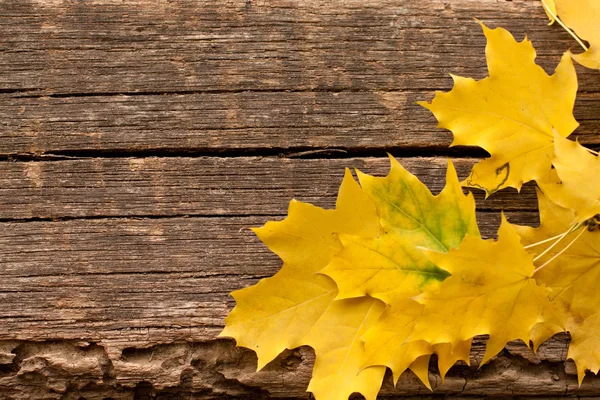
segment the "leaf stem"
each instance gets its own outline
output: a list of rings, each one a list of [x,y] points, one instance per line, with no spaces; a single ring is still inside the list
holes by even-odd
[[[545,250],[534,258],[533,261],[534,262],[538,261],[541,258],[546,254],[560,242],[569,234],[579,227],[582,223],[578,223],[573,225],[568,229],[568,230],[563,233],[559,235],[557,240]]]
[[[547,13],[551,15],[554,19],[556,21],[579,43],[582,48],[587,52],[588,48],[574,32],[569,28],[559,19],[557,15],[555,15],[546,3],[545,0],[541,0],[541,2],[543,6]]]
[[[572,245],[573,245],[586,230],[586,229],[587,228],[583,227],[578,235],[566,246],[559,252],[556,254],[542,265],[534,270],[534,271],[533,275],[549,264],[558,257],[562,254]]]
[[[586,150],[592,154],[596,155],[596,156],[600,155],[600,152],[587,148],[585,148]]]
[[[524,249],[529,249],[537,246],[554,240],[558,238],[564,234],[565,233],[562,233],[549,238],[548,238],[538,242],[532,243],[526,246],[524,246]]]

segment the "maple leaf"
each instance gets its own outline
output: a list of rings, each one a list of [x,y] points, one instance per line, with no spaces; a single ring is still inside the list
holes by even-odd
[[[464,195],[457,177],[453,164],[449,161],[446,176],[446,185],[439,195],[433,196],[427,187],[398,163],[394,158],[390,157],[391,167],[387,177],[374,177],[358,172],[359,180],[364,191],[373,201],[379,215],[383,232],[375,237],[360,237],[353,235],[339,235],[343,248],[321,272],[333,278],[339,289],[338,298],[348,298],[369,295],[391,304],[397,299],[403,300],[435,287],[448,276],[447,272],[440,269],[425,257],[417,246],[443,252],[459,245],[466,234],[479,235],[475,217],[475,204],[472,194]]]
[[[552,323],[563,327],[571,333],[572,339],[567,355],[576,362],[580,384],[586,369],[590,369],[597,374],[600,366],[600,318],[597,313],[600,308],[600,295],[594,282],[600,282],[600,232],[595,225],[584,225],[576,229],[572,229],[575,218],[575,211],[556,204],[538,190],[538,200],[541,224],[539,228],[515,226],[525,245],[537,244],[528,250],[538,257],[538,262],[544,266],[535,273],[536,280],[550,288],[549,298],[558,307],[560,312]],[[550,334],[533,337],[536,346]],[[564,236],[558,244],[553,245],[549,238],[555,240]]]
[[[600,69],[600,27],[598,23],[600,20],[600,3],[596,0],[542,0],[542,4],[552,23],[559,17],[559,23],[570,33],[571,28],[577,36],[576,39],[586,51],[584,53],[572,55],[573,59],[585,67],[595,69]],[[589,44],[589,49],[578,38],[586,40]]]
[[[236,306],[226,318],[226,326],[219,336],[235,338],[238,346],[244,347],[254,350],[258,357],[258,371],[280,354],[284,349],[292,349],[300,346],[304,343],[303,339],[331,304],[337,293],[337,287],[328,277],[316,275],[297,276],[294,272],[289,272],[285,264],[281,271],[272,277],[263,279],[256,285],[233,292],[232,296],[236,301]]]
[[[558,179],[550,178],[551,182],[538,182],[539,186],[549,198],[560,206],[574,210],[574,222],[582,222],[600,213],[600,180],[596,177],[600,176],[600,157],[590,154],[589,150],[574,141],[555,136],[555,156],[552,161],[555,168],[555,174]]]
[[[316,364],[310,388],[317,398],[345,399],[354,391],[361,392],[367,399],[374,399],[382,380],[386,368],[375,368],[362,371],[362,342],[358,339],[383,310],[384,306],[379,300],[366,298],[344,301],[333,301],[338,291],[331,278],[317,274],[342,247],[338,235],[342,233],[358,236],[374,236],[380,233],[379,219],[373,203],[354,180],[347,170],[339,192],[335,210],[325,210],[305,203],[291,201],[286,220],[278,222],[268,222],[264,227],[255,229],[256,233],[267,246],[283,260],[283,267],[275,276],[261,280],[258,284],[232,293],[237,305],[226,319],[226,326],[219,336],[235,338],[238,345],[252,349],[258,354],[258,370],[275,358],[283,350],[308,344],[316,350]]]
[[[502,350],[507,342],[518,338],[528,344],[530,337],[530,331],[534,325],[544,321],[544,315],[552,311],[553,307],[547,297],[546,289],[537,284],[533,277],[534,267],[531,255],[525,251],[515,230],[503,216],[501,225],[498,232],[498,240],[487,240],[467,235],[458,249],[452,249],[446,254],[429,251],[425,252],[435,264],[451,273],[450,277],[445,280],[437,291],[424,293],[415,299],[424,305],[422,315],[416,319],[414,332],[408,340],[424,340],[432,344],[450,343],[453,349],[463,342],[477,335],[490,334],[482,364]]]
[[[291,201],[288,211],[288,216],[284,221],[267,223],[264,227],[255,229],[256,233],[267,246],[284,261],[283,268],[273,277],[264,279],[254,286],[233,292],[236,306],[226,319],[226,326],[221,335],[235,338],[239,345],[253,349],[258,355],[259,370],[285,349],[298,347],[302,338],[307,334],[338,292],[335,284],[328,278],[315,274],[328,264],[334,254],[342,248],[335,232],[344,231],[370,235],[378,233],[378,217],[372,203],[348,173],[343,182],[336,210],[326,210],[301,202]],[[277,326],[279,330],[273,330],[272,326]],[[280,333],[286,331],[286,336]]]
[[[535,64],[536,53],[530,41],[526,39],[517,43],[509,32],[501,28],[491,29],[482,24],[483,31],[487,39],[486,54],[489,76],[479,81],[452,75],[454,86],[450,93],[437,92],[431,103],[418,102],[433,113],[438,121],[438,127],[449,129],[454,135],[453,145],[463,145],[478,146],[488,151],[491,157],[476,164],[470,175],[463,183],[467,186],[483,189],[489,195],[505,187],[513,187],[519,190],[525,181],[546,179],[551,167],[553,131],[566,138],[578,125],[572,114],[577,88],[577,81],[574,67],[568,54],[564,54],[553,75],[549,77],[541,67]]]

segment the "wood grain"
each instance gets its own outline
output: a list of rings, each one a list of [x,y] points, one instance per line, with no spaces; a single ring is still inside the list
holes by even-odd
[[[333,207],[345,168],[358,168],[364,172],[380,176],[387,175],[390,163],[387,157],[328,159],[295,159],[271,157],[236,157],[228,158],[206,157],[195,158],[175,157],[167,158],[149,157],[145,158],[103,158],[57,161],[10,162],[0,163],[0,186],[3,194],[0,198],[0,220],[41,218],[46,219],[87,217],[152,216],[172,216],[185,215],[200,216],[223,215],[283,215],[287,213],[287,205],[292,198],[324,207]],[[502,191],[485,200],[482,191],[474,191],[479,207],[486,210],[536,210],[537,204],[534,187],[528,184],[518,195],[514,190]],[[436,194],[444,187],[447,158],[397,158],[405,167],[419,177]],[[455,164],[460,176],[466,177],[476,159],[456,159]]]
[[[0,3],[0,36],[4,38],[0,48],[0,124],[2,136],[0,155],[88,152],[213,151],[338,148],[358,151],[385,148],[444,149],[450,142],[450,133],[435,129],[435,119],[414,102],[433,98],[433,91],[451,89],[450,73],[482,79],[486,74],[484,51],[485,40],[473,17],[492,26],[504,26],[521,39],[526,33],[537,48],[539,62],[551,72],[563,52],[576,44],[559,26],[549,27],[539,1],[463,1],[455,0],[303,2],[299,4],[276,0],[176,2],[157,6],[150,0],[123,3],[107,0],[81,4],[13,0]],[[595,71],[577,68],[582,92],[575,111],[582,125],[578,132],[585,143],[600,144],[595,127],[598,123],[600,82]]]
[[[270,154],[288,154],[311,149],[340,149],[349,152],[368,152],[383,155],[382,149],[423,154],[427,152],[445,152],[453,137],[449,131],[435,128],[436,121],[429,111],[415,103],[419,100],[429,100],[434,96],[428,92],[400,91],[314,92],[254,92],[185,94],[133,96],[129,95],[25,98],[0,96],[1,128],[0,155],[39,154],[64,154],[69,155],[137,152],[143,154],[156,154],[172,155],[177,152],[206,154],[224,152],[241,154],[261,151]],[[600,121],[600,96],[596,93],[581,93],[576,104],[575,116],[581,125],[575,132],[581,143],[596,145],[600,143],[597,128]]]
[[[559,26],[549,27],[541,4],[535,1],[457,0],[420,0],[405,2],[391,0],[307,1],[301,3],[285,0],[202,2],[179,2],[157,4],[150,0],[136,0],[125,4],[112,0],[98,0],[84,4],[65,2],[44,2],[14,0],[2,2],[0,28],[3,39],[1,87],[14,90],[28,90],[30,94],[52,94],[203,91],[310,90],[322,89],[351,90],[435,89],[449,85],[448,72],[482,78],[485,72],[484,39],[474,17],[493,27],[500,25],[512,31],[519,40],[526,35],[536,44],[541,64],[553,69],[564,50],[577,45]],[[582,85],[595,92],[600,88],[594,72],[580,69]]]
[[[211,339],[222,326],[224,318],[232,305],[227,293],[254,284],[258,278],[272,275],[280,268],[280,261],[263,246],[248,228],[261,225],[269,219],[282,219],[275,216],[256,217],[215,217],[70,220],[53,222],[2,223],[0,231],[0,258],[4,261],[0,276],[1,321],[0,340],[16,339],[37,340],[54,338],[73,339],[91,336],[95,340],[106,339],[130,341],[134,338],[151,343],[178,339],[202,340]],[[500,217],[498,213],[478,213],[483,235],[494,236]],[[508,214],[512,221],[532,224],[537,221],[537,214],[528,212],[514,212]]]

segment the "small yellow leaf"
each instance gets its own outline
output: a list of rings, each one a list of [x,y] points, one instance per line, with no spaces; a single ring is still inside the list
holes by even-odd
[[[574,67],[568,53],[563,56],[554,74],[550,77],[534,61],[536,54],[531,42],[526,39],[517,43],[508,31],[498,28],[492,30],[482,25],[487,40],[486,55],[490,76],[479,81],[455,76],[453,89],[447,93],[438,92],[431,103],[419,102],[436,116],[439,127],[451,130],[454,135],[453,145],[479,146],[489,152],[491,157],[475,165],[470,175],[463,183],[467,186],[483,189],[488,195],[508,186],[520,189],[523,183],[532,180],[545,180],[551,169],[553,131],[566,138],[578,125],[572,114],[577,88],[577,81]]]
[[[517,234],[504,217],[496,241],[467,236],[464,240],[459,249],[453,249],[444,254],[428,251],[427,254],[434,263],[453,274],[441,284],[438,292],[426,292],[415,299],[424,304],[423,315],[417,319],[411,340],[425,340],[432,344],[450,343],[455,350],[462,342],[470,339],[477,335],[490,334],[482,364],[486,362],[500,351],[511,340],[520,339],[527,343],[529,339],[529,333],[532,327],[543,320],[543,315],[552,308],[544,288],[538,285],[532,277],[534,269],[532,258],[522,247]]]
[[[577,36],[589,43],[589,47],[584,53],[576,54],[572,56],[576,61],[587,68],[600,69],[600,3],[596,0],[545,0],[548,7],[553,13],[559,17],[561,21],[574,31]],[[552,21],[553,17],[546,11]]]
[[[556,171],[557,181],[548,183],[540,182],[539,185],[546,195],[554,202],[563,207],[575,210],[574,222],[582,222],[600,213],[600,175],[600,157],[592,155],[586,148],[575,142],[556,135],[555,140],[555,156],[552,162]]]

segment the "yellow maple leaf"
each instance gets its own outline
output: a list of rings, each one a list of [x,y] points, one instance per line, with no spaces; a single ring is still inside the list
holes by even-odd
[[[433,290],[448,276],[447,272],[438,268],[426,257],[418,246],[444,252],[453,247],[458,247],[466,234],[480,236],[475,219],[475,204],[471,194],[464,195],[452,162],[448,163],[445,188],[435,197],[428,188],[390,156],[391,167],[387,177],[374,177],[358,172],[361,186],[374,202],[384,231],[375,237],[360,237],[349,235],[340,235],[342,250],[333,257],[329,265],[321,271],[335,280],[339,290],[338,299],[368,296],[378,298],[386,302],[389,306],[381,320],[362,337],[367,351],[364,367],[375,366],[387,366],[392,369],[395,383],[406,369],[411,369],[429,388],[427,363],[431,354],[438,353],[439,365],[442,377],[458,359],[468,360],[470,345],[461,351],[452,352],[449,346],[441,345],[433,346],[425,342],[403,343],[412,332],[414,315],[421,306],[408,298],[427,290]]]
[[[600,177],[600,157],[591,154],[588,149],[575,142],[556,135],[555,140],[555,156],[552,161],[555,168],[555,174],[558,179],[550,178],[551,182],[538,182],[539,186],[552,201],[563,207],[574,210],[574,222],[582,222],[600,213]]]
[[[586,49],[584,53],[571,55],[576,61],[587,68],[600,69],[600,3],[596,0],[542,0],[544,8],[552,23],[558,20],[561,25],[571,34],[570,28],[575,32],[577,41]],[[589,48],[584,44],[578,38],[585,40],[589,43]]]
[[[282,268],[274,277],[265,279],[254,286],[232,292],[236,305],[226,320],[226,326],[220,335],[235,338],[239,345],[253,349],[258,355],[259,370],[285,349],[298,347],[302,339],[337,294],[337,288],[329,278],[316,275],[342,247],[336,232],[375,235],[380,229],[377,215],[373,204],[347,171],[341,188],[336,210],[324,210],[309,204],[295,201],[290,202],[287,219],[279,222],[269,222],[255,231],[264,243],[285,262]],[[273,326],[286,331],[287,335],[280,334]]]
[[[491,157],[476,164],[470,175],[463,183],[467,186],[483,189],[488,195],[508,186],[520,189],[523,183],[532,180],[545,180],[551,169],[553,131],[566,138],[578,125],[572,114],[577,88],[577,81],[574,67],[569,55],[565,53],[552,76],[548,76],[541,67],[535,64],[536,53],[530,41],[526,39],[517,43],[509,32],[500,28],[490,29],[482,25],[487,41],[486,56],[490,76],[478,81],[453,75],[454,87],[449,93],[438,92],[431,103],[423,102],[418,103],[430,110],[438,120],[438,127],[449,129],[454,135],[453,145],[463,145],[478,146],[488,151]]]
[[[326,210],[301,202],[291,201],[286,220],[278,222],[270,222],[254,230],[264,243],[284,261],[283,267],[275,276],[261,280],[258,284],[232,293],[237,305],[226,319],[226,326],[219,336],[235,338],[238,345],[252,349],[258,354],[258,370],[275,358],[283,350],[308,344],[316,350],[316,364],[310,388],[317,398],[346,398],[354,391],[359,391],[372,400],[379,389],[385,368],[378,368],[362,371],[362,343],[359,339],[362,334],[383,311],[384,305],[378,300],[368,298],[344,301],[333,301],[338,291],[331,278],[317,274],[341,248],[339,234],[351,234],[357,236],[374,236],[382,232],[378,216],[373,203],[347,171],[341,186],[335,210]]]
[[[557,331],[556,326],[562,326],[571,333],[572,339],[567,355],[576,362],[580,383],[583,378],[586,368],[598,373],[600,364],[600,318],[597,313],[600,308],[600,295],[594,282],[600,282],[600,231],[595,222],[572,229],[576,211],[557,205],[541,192],[537,191],[541,224],[539,228],[515,226],[525,245],[534,245],[528,249],[536,258],[541,267],[535,275],[537,281],[550,288],[550,300],[558,306],[559,313],[552,323]],[[533,336],[536,346],[550,334]],[[563,237],[557,244],[553,245],[554,241]]]
[[[433,196],[427,187],[405,169],[394,159],[390,157],[391,167],[387,177],[374,177],[358,172],[361,186],[374,202],[384,231],[375,237],[360,237],[353,235],[339,235],[343,248],[321,272],[333,278],[339,289],[338,298],[348,298],[368,295],[392,304],[396,298],[403,300],[427,290],[431,290],[448,276],[447,272],[440,269],[425,257],[418,246],[442,252],[458,246],[466,234],[479,235],[475,217],[475,204],[472,194],[464,195],[453,165],[449,160],[446,176],[446,186],[437,196]]]
[[[516,232],[503,216],[497,241],[470,236],[466,236],[459,249],[452,249],[446,254],[427,251],[428,256],[438,266],[450,272],[451,276],[442,283],[438,291],[424,293],[415,299],[424,305],[423,314],[416,319],[414,332],[409,339],[416,340],[424,340],[432,344],[450,343],[453,349],[477,335],[490,334],[482,364],[502,350],[507,342],[518,338],[528,344],[532,327],[544,320],[544,315],[551,311],[553,307],[547,297],[546,289],[538,285],[533,278],[534,267],[531,255],[525,251]]]

